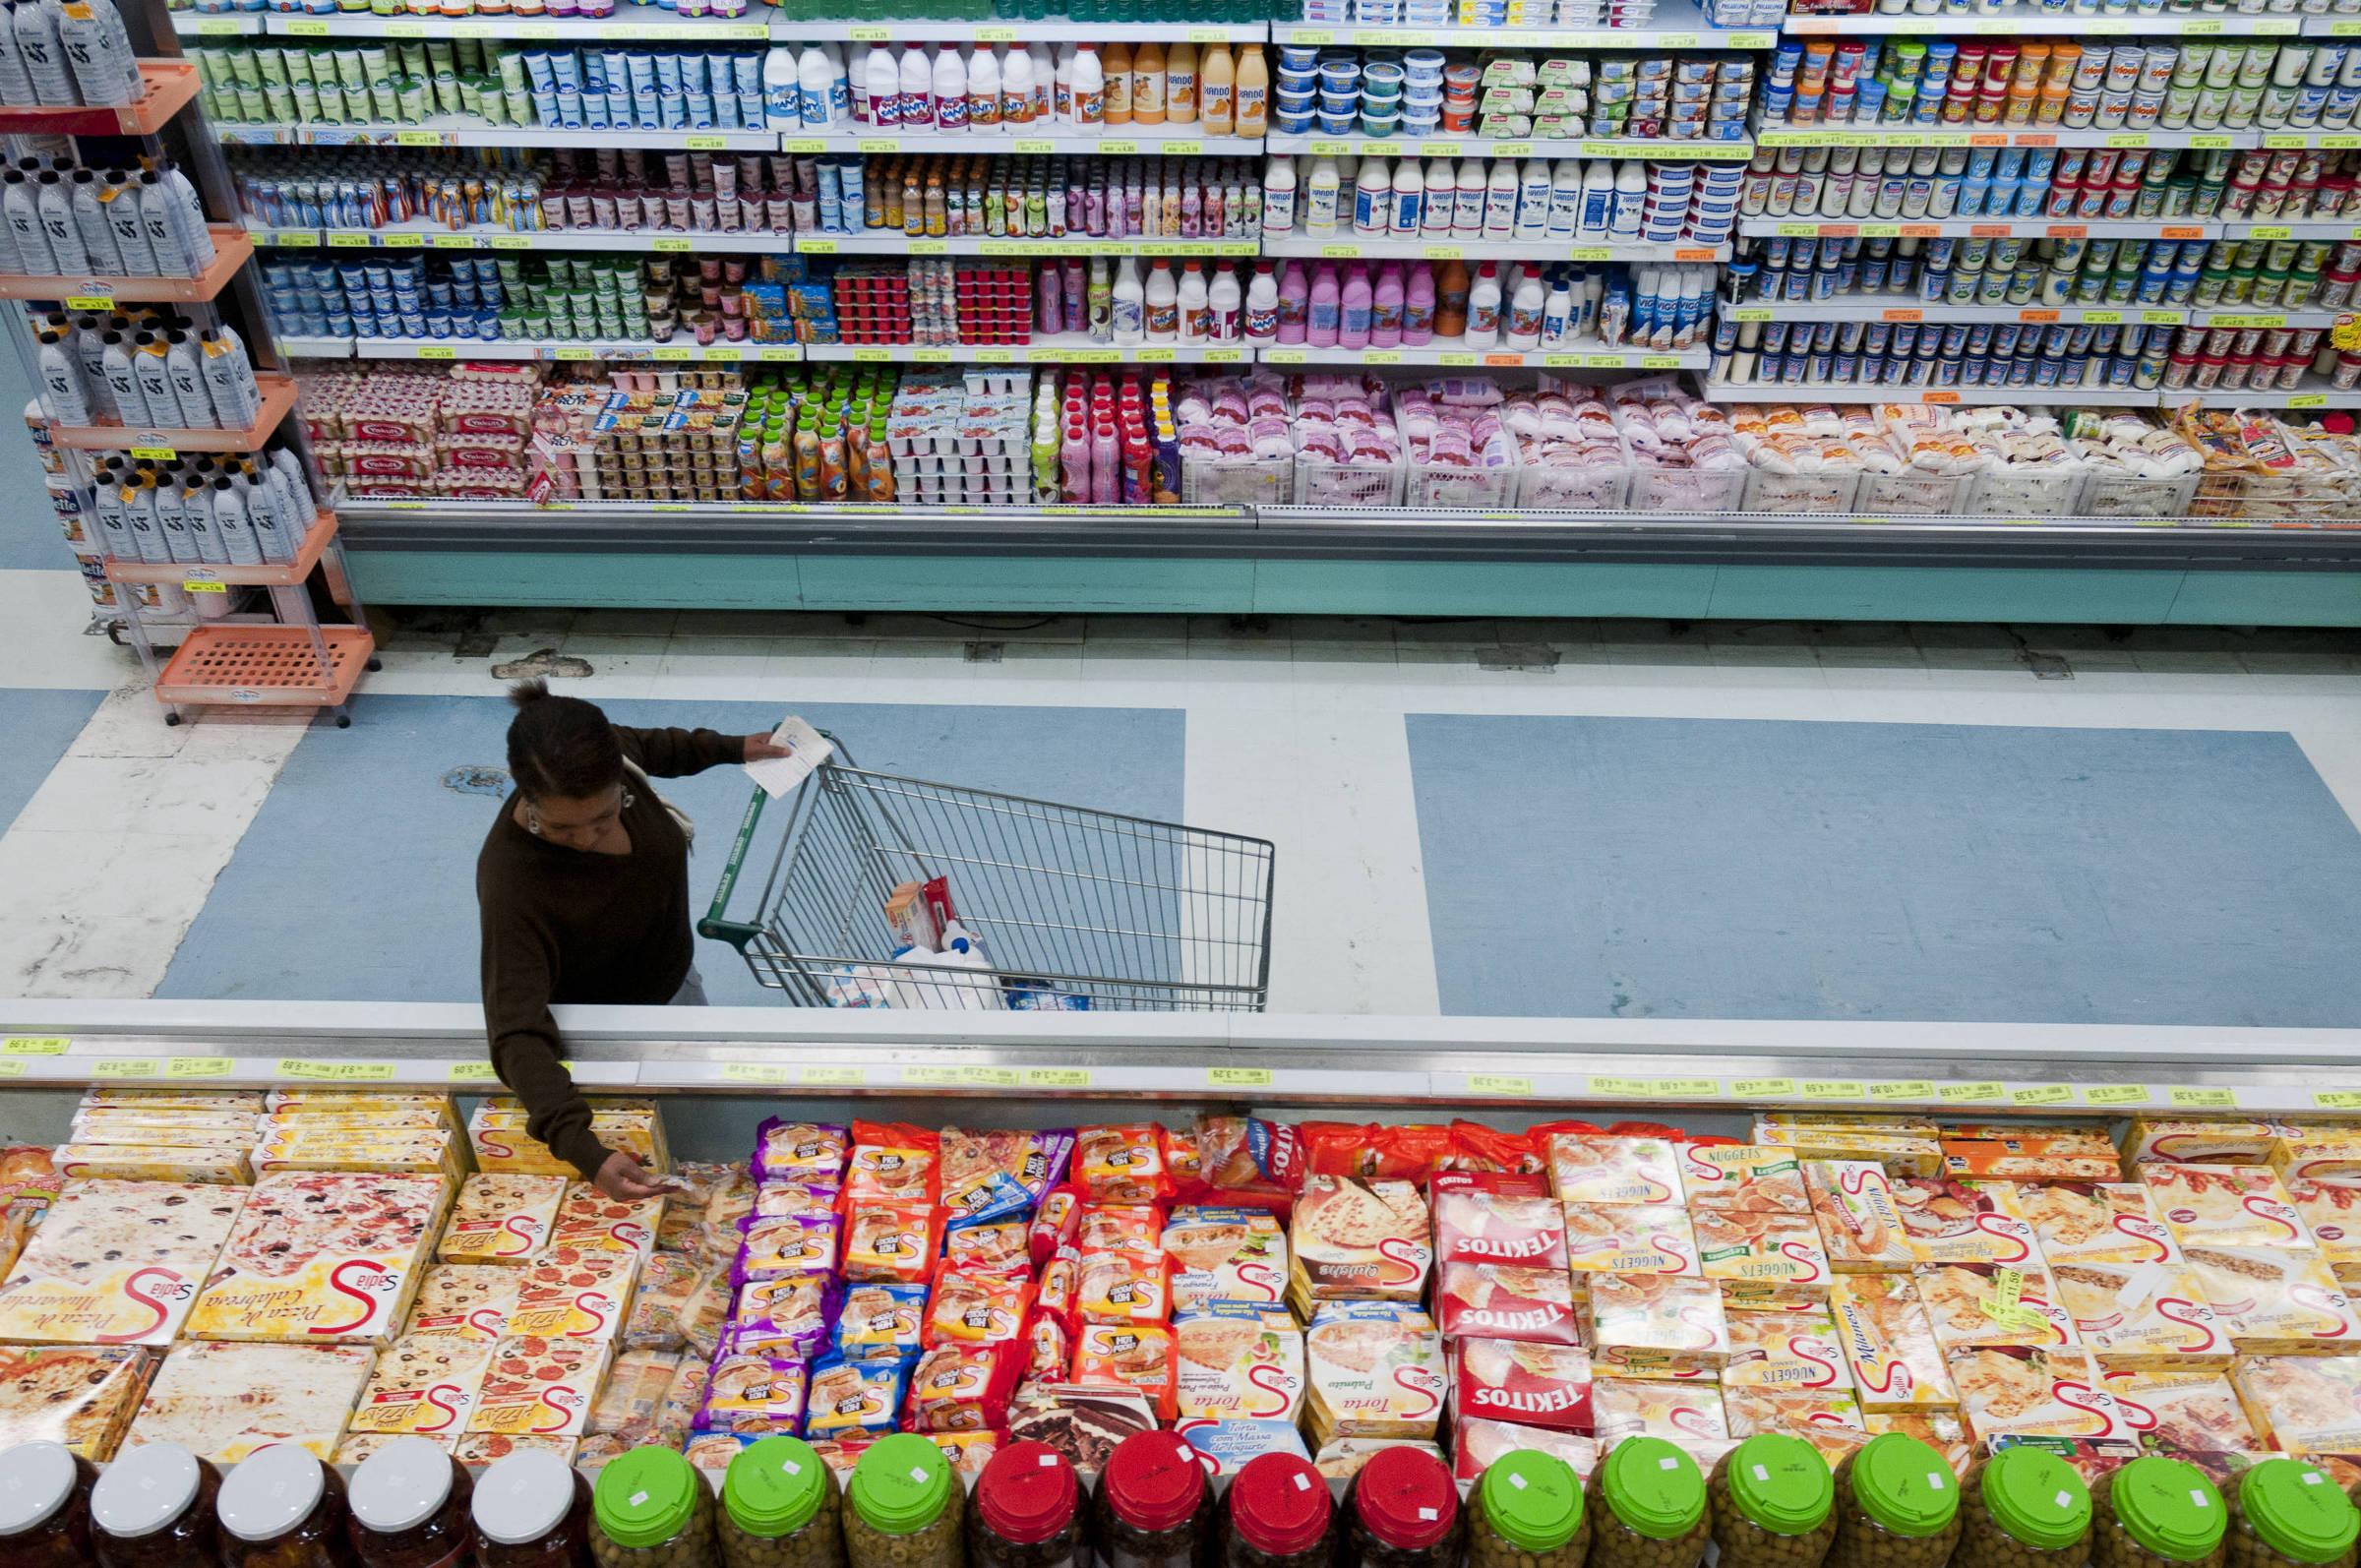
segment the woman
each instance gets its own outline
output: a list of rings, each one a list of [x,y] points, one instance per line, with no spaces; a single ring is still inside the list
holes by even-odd
[[[715,765],[787,755],[764,734],[734,738],[703,729],[637,730],[611,725],[597,705],[550,694],[544,681],[530,681],[511,689],[517,711],[508,733],[508,768],[516,788],[495,821],[478,858],[477,884],[482,929],[481,983],[493,1066],[527,1112],[527,1130],[612,1198],[637,1200],[663,1191],[629,1152],[607,1150],[591,1131],[591,1113],[564,1065],[552,1003],[704,1004],[701,982],[694,969],[686,836],[647,779],[696,774]]]

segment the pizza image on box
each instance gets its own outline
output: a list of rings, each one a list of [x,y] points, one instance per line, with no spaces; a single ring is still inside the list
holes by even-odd
[[[2103,1264],[2179,1263],[2179,1251],[2169,1232],[2156,1217],[2146,1187],[2139,1183],[2109,1182],[2020,1183],[2016,1191],[2021,1210],[2033,1228],[2044,1258],[2054,1265],[2072,1258]]]
[[[187,1334],[202,1339],[385,1343],[394,1337],[416,1289],[442,1207],[446,1184],[440,1176],[283,1172],[258,1181],[213,1272],[188,1317]]]
[[[631,1202],[609,1199],[588,1182],[570,1182],[550,1234],[549,1246],[571,1245],[578,1248],[634,1251],[643,1254],[653,1251],[665,1205],[663,1196]]]
[[[87,1344],[168,1345],[180,1328],[248,1200],[247,1189],[200,1183],[82,1180],[68,1182],[17,1260],[0,1292],[0,1341]]]
[[[605,1373],[612,1346],[599,1341],[512,1336],[496,1345],[467,1431],[510,1435],[579,1436],[585,1429],[590,1409]]]
[[[555,1247],[521,1271],[515,1304],[509,1314],[507,1334],[539,1338],[613,1341],[624,1321],[636,1282],[639,1258],[636,1252]]]
[[[350,1422],[350,1432],[451,1437],[463,1430],[492,1358],[494,1345],[451,1335],[423,1335],[400,1339],[381,1353]]]
[[[125,1446],[173,1442],[217,1465],[231,1465],[272,1443],[295,1442],[326,1462],[333,1458],[375,1358],[366,1346],[211,1343],[185,1342],[169,1352],[133,1421]]]
[[[522,1288],[524,1270],[495,1265],[435,1265],[426,1269],[403,1331],[405,1335],[432,1334],[460,1336],[491,1344],[506,1336]]]
[[[562,1177],[491,1173],[466,1176],[438,1248],[438,1258],[445,1263],[499,1263],[523,1261],[546,1246],[568,1184]]]
[[[94,1462],[110,1460],[155,1367],[152,1352],[135,1346],[36,1346],[0,1349],[0,1447],[39,1440],[56,1442]]]

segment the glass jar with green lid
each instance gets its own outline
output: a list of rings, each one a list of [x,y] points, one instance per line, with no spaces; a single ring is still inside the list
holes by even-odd
[[[1518,1450],[1503,1456],[1484,1471],[1469,1497],[1468,1558],[1472,1568],[1584,1568],[1592,1533],[1580,1478],[1561,1457],[1538,1450]]]
[[[2103,1477],[2092,1490],[2093,1516],[2091,1562],[2097,1568],[2220,1568],[2228,1514],[2220,1496],[2205,1474],[2186,1462],[2154,1455],[2133,1460]]]
[[[1898,1432],[1878,1435],[1846,1458],[1835,1473],[1837,1535],[1826,1560],[1831,1568],[1943,1568],[1961,1535],[1959,1483],[1943,1454],[1919,1440]]]
[[[1681,1449],[1659,1437],[1633,1437],[1616,1444],[1594,1472],[1585,1493],[1593,1531],[1591,1561],[1595,1568],[1693,1568],[1702,1556],[1710,1537],[1707,1487],[1695,1461]]]
[[[1819,1568],[1836,1535],[1834,1480],[1827,1462],[1810,1443],[1790,1434],[1764,1432],[1748,1437],[1721,1458],[1707,1478],[1712,1532],[1723,1568]]]
[[[964,1568],[963,1525],[965,1494],[942,1450],[923,1435],[900,1433],[880,1437],[861,1455],[845,1492],[842,1527],[849,1568]]]
[[[2055,1453],[2033,1446],[2008,1447],[1972,1466],[1961,1486],[1962,1537],[1954,1558],[1954,1568],[2080,1568],[2089,1555],[2092,1507],[2089,1488],[2075,1468]]]
[[[592,1490],[591,1551],[598,1568],[714,1568],[716,1557],[711,1491],[701,1475],[677,1451],[651,1446],[635,1449],[606,1464]]]
[[[838,1486],[819,1456],[804,1440],[779,1434],[761,1439],[739,1452],[726,1469],[716,1526],[721,1559],[726,1568],[843,1568],[844,1552]]]
[[[2225,1568],[2355,1568],[2357,1539],[2361,1539],[2361,1514],[2341,1489],[2316,1466],[2290,1457],[2264,1460],[2237,1477],[2227,1495],[2228,1524],[2224,1539]]]

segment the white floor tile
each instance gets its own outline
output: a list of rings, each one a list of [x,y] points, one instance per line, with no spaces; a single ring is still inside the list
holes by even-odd
[[[85,634],[93,611],[89,592],[79,573],[72,571],[0,570],[0,685],[22,688],[107,690],[141,673],[138,656],[131,648],[117,646],[106,637]]]

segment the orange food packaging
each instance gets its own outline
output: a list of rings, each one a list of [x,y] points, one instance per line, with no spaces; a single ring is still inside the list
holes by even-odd
[[[1177,1183],[1165,1161],[1162,1125],[1152,1122],[1090,1126],[1077,1129],[1071,1175],[1086,1198],[1096,1202],[1142,1203],[1169,1201],[1177,1192]]]
[[[1073,1383],[1126,1386],[1151,1399],[1160,1420],[1169,1423],[1178,1418],[1178,1358],[1173,1331],[1167,1323],[1091,1323],[1083,1325],[1075,1338],[1071,1368]]]
[[[933,1207],[939,1199],[939,1135],[935,1131],[905,1123],[880,1123],[856,1120],[853,1125],[853,1147],[843,1196],[848,1209],[870,1203],[922,1204]]]

